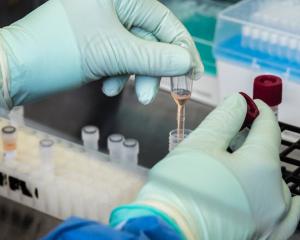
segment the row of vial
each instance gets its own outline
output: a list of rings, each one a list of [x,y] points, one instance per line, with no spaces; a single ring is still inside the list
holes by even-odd
[[[108,137],[107,143],[109,152],[109,157],[111,162],[120,163],[126,165],[138,164],[139,142],[135,139],[125,139],[123,135],[119,134],[113,134]],[[2,129],[3,153],[3,159],[8,161],[16,158],[17,150],[17,129],[13,126],[7,126]],[[87,126],[82,129],[82,139],[84,147],[88,150],[98,151],[98,144],[100,137],[99,129],[94,126]],[[40,158],[43,159],[43,164],[51,166],[52,148],[54,144],[54,141],[50,139],[42,139],[39,144],[40,154]]]
[[[277,32],[270,31],[266,30],[268,29],[245,25],[242,30],[242,47],[247,48],[269,54],[270,56],[277,57],[281,59],[286,59],[291,62],[296,62],[300,64],[300,39],[295,37],[290,37],[286,35],[281,34]]]

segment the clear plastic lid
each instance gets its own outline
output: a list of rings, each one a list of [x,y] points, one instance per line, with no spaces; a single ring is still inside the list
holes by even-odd
[[[255,62],[261,69],[267,72],[271,72],[277,75],[288,75],[294,80],[300,81],[300,2],[292,0],[281,1],[277,0],[246,0],[238,3],[226,9],[220,13],[215,35],[215,41],[214,54],[217,59],[223,59],[236,62],[234,64],[251,65]]]

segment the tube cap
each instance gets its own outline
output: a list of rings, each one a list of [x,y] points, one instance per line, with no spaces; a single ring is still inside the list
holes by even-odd
[[[244,122],[242,126],[242,129],[246,127],[249,127],[249,129],[256,118],[259,114],[259,111],[255,103],[252,99],[252,98],[247,95],[247,94],[243,92],[239,92],[245,99],[247,103],[247,113]]]
[[[254,81],[253,92],[253,98],[256,99],[260,99],[270,106],[271,107],[279,105],[282,101],[282,80],[280,77],[272,75],[261,75],[257,77],[256,77]]]

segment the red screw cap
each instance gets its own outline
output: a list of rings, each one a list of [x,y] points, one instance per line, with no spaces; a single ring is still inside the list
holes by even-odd
[[[279,77],[272,75],[263,75],[256,77],[254,81],[253,92],[253,98],[256,99],[260,99],[270,106],[271,107],[279,105],[282,101],[282,79]]]
[[[258,108],[255,103],[252,99],[252,98],[247,95],[247,94],[243,92],[239,92],[245,99],[247,103],[247,113],[243,124],[241,129],[245,128],[246,127],[250,128],[252,124],[256,118],[259,114],[259,112]]]

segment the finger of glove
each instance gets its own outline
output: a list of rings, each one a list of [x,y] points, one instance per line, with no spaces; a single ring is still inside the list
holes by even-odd
[[[135,83],[135,88],[138,99],[142,104],[146,105],[152,102],[155,98],[159,90],[160,78],[156,77],[142,76],[136,76]]]
[[[208,151],[213,150],[226,150],[230,142],[240,129],[244,121],[247,109],[247,105],[245,99],[239,94],[234,94],[226,99],[223,103],[207,116],[203,122],[200,125],[180,146],[185,147],[204,150]]]
[[[200,56],[197,50],[194,42],[191,36],[183,25],[173,13],[169,9],[159,2],[154,0],[146,0],[142,1],[138,0],[123,1],[119,0],[120,1],[116,1],[116,8],[118,16],[121,22],[129,29],[133,26],[139,27],[149,32],[153,33],[154,36],[162,42],[168,43],[172,43],[183,47],[187,49],[191,56],[192,60],[193,74],[195,79],[199,79],[202,75],[204,71],[204,67],[201,60]]]
[[[296,229],[298,224],[299,224],[300,214],[300,197],[298,196],[292,198],[291,208],[290,208],[288,213],[286,217],[284,219],[279,225],[279,226],[274,227],[274,230],[271,235],[268,239],[273,240],[285,240],[292,236]]]
[[[159,77],[143,76],[137,75],[135,79],[135,88],[136,92],[139,102],[140,102],[145,105],[151,103],[155,98],[157,94],[159,89],[160,79]],[[143,29],[136,27],[131,28],[131,33],[145,40],[157,42],[158,41],[155,36],[151,33],[146,31]]]
[[[107,78],[103,83],[102,88],[103,93],[107,96],[112,97],[118,95],[123,89],[126,84],[127,80],[128,82],[129,76],[127,75],[122,75],[120,76],[115,76]]]
[[[192,65],[191,59],[190,55],[187,50],[181,47],[175,45],[145,40],[131,34],[130,36],[127,36],[128,40],[126,43],[120,43],[119,49],[122,49],[122,53],[119,55],[120,73],[128,73],[140,75],[153,76],[157,77],[166,76],[170,76],[183,75],[187,73],[191,69]]]
[[[119,94],[123,89],[126,84],[126,83],[130,76],[128,75],[120,75],[122,76],[118,76],[108,77],[103,83],[102,90],[105,95],[110,96],[115,96]],[[146,31],[140,28],[134,27],[131,30],[132,33],[137,36],[141,38],[146,40],[157,41],[157,40],[153,35],[153,34]],[[154,96],[149,99],[148,100],[146,94],[142,96],[145,90],[142,87],[140,96],[139,101],[145,104],[148,102],[151,102],[154,97]],[[153,92],[156,85],[151,88],[152,87],[148,86],[150,89],[150,93],[152,89]]]
[[[271,153],[275,156],[267,159],[278,160],[279,153],[280,139],[281,141],[280,133],[280,129],[277,121],[274,114],[269,106],[260,100],[254,100],[259,110],[259,115],[253,123],[250,130],[248,135],[244,143],[239,150],[236,151],[237,155],[240,151],[244,152],[248,152],[249,154],[253,154],[254,152],[258,153],[258,152],[264,156],[270,156]]]

